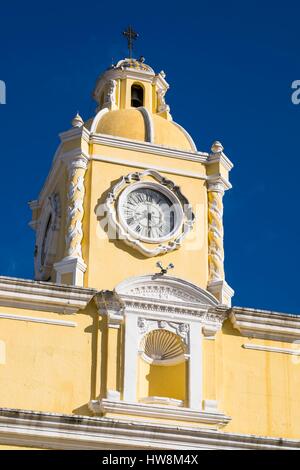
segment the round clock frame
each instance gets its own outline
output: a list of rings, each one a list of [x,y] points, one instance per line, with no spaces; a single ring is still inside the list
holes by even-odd
[[[117,209],[120,222],[125,230],[127,230],[132,236],[137,238],[142,241],[149,243],[161,243],[166,241],[176,235],[181,228],[184,216],[183,210],[180,201],[174,193],[164,186],[157,183],[147,181],[143,182],[134,183],[126,188],[121,194],[118,200]],[[136,211],[132,210],[132,224],[128,224],[128,218],[125,214],[126,210],[126,205],[130,204],[130,196],[133,200],[133,193],[140,195],[140,199],[145,196],[144,200],[136,203]],[[160,228],[166,226],[165,234],[159,235]],[[146,197],[151,197],[152,194],[152,204],[145,201]],[[165,219],[171,218],[172,213],[174,218],[174,223],[169,222]],[[155,195],[159,198],[163,204],[160,204],[160,201],[155,201]],[[152,216],[150,224],[149,221],[149,215]],[[134,215],[136,214],[141,216],[139,218]],[[135,228],[131,227],[135,222]],[[149,234],[144,236],[145,231]],[[143,211],[138,213],[137,210]],[[140,231],[136,232],[139,227]]]
[[[163,176],[155,170],[148,169],[142,172],[134,172],[120,178],[108,194],[105,204],[109,225],[112,228],[108,232],[110,239],[114,238],[122,240],[128,245],[136,249],[145,256],[151,257],[170,252],[179,248],[190,231],[192,230],[195,218],[192,208],[188,200],[182,193],[179,187],[172,181]],[[151,237],[140,235],[129,227],[124,216],[123,205],[128,195],[138,188],[142,189],[147,188],[156,191],[171,203],[174,214],[174,227],[167,233],[162,236]],[[154,212],[160,210],[156,207]],[[149,180],[150,176],[154,181]]]

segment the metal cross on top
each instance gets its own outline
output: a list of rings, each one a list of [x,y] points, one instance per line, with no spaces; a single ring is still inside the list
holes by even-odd
[[[138,33],[136,33],[132,27],[133,26],[128,26],[126,30],[121,33],[127,38],[129,54],[129,58],[132,58],[133,43],[138,37],[139,36]]]

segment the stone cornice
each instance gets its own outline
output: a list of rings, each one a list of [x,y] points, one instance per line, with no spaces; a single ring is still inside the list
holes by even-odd
[[[295,315],[256,309],[237,307],[233,307],[230,311],[230,318],[233,325],[241,334],[243,336],[265,339],[269,339],[279,341],[292,342],[300,339],[300,315]]]
[[[188,450],[195,449],[278,450],[300,450],[300,440],[242,434],[235,434],[197,426],[186,426],[166,424],[144,420],[117,419],[63,414],[58,414],[16,409],[0,408],[0,439],[2,444],[29,447],[55,449],[107,450],[144,449],[173,449]]]
[[[97,291],[93,289],[81,288],[56,284],[52,283],[12,278],[0,276],[0,306],[19,308],[42,311],[47,311],[65,314],[74,314],[79,310],[85,308],[94,296]]]
[[[233,167],[234,166],[233,164],[227,156],[222,152],[217,152],[219,153],[213,153],[209,154],[207,161],[207,165],[210,165],[215,163],[220,162],[224,168],[228,171],[230,171]]]
[[[224,306],[224,310],[220,307],[211,307],[195,303],[183,302],[181,301],[177,302],[164,300],[158,301],[160,300],[141,299],[134,296],[126,296],[122,295],[121,297],[125,307],[132,312],[140,313],[141,312],[146,312],[159,315],[163,314],[166,319],[170,314],[172,319],[173,318],[183,319],[183,317],[191,317],[195,321],[199,321],[203,323],[208,322],[215,322],[219,324],[222,324],[226,317],[227,307]]]
[[[103,413],[116,413],[117,415],[121,414],[150,418],[157,418],[162,419],[202,423],[216,426],[217,425],[222,426],[227,424],[232,419],[223,413],[215,412],[217,413],[194,410],[190,408],[186,408],[179,406],[172,406],[153,404],[127,402],[120,400],[115,400],[103,399],[101,400],[93,400],[89,402],[89,407],[92,412],[96,414]]]
[[[148,318],[168,320],[182,322],[193,322],[201,323],[204,336],[213,338],[217,332],[222,328],[223,323],[228,316],[229,310],[227,306],[218,304],[215,298],[209,293],[185,280],[169,276],[144,275],[139,277],[130,278],[118,285],[114,291],[101,291],[94,297],[100,314],[107,315],[110,326],[119,325],[123,322],[127,313],[144,316]]]
[[[181,150],[174,148],[165,147],[148,142],[138,141],[134,141],[129,139],[105,135],[106,134],[91,134],[90,139],[90,143],[96,144],[100,144],[110,146],[148,153],[156,154],[158,156],[167,156],[173,158],[177,158],[192,161],[206,163],[207,161],[208,153],[203,152],[187,151]]]
[[[83,126],[79,127],[72,128],[59,134],[59,136],[61,140],[62,143],[67,142],[80,138],[84,140],[84,141],[88,143],[89,142],[90,134],[89,130],[87,129]]]

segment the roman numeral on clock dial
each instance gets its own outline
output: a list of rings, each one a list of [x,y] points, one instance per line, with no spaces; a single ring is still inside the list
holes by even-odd
[[[165,237],[173,231],[175,224],[174,212],[172,208],[172,201],[163,193],[155,189],[142,187],[134,190],[128,194],[122,208],[124,219],[129,229],[133,231],[136,235],[145,239],[154,240],[158,240]]]

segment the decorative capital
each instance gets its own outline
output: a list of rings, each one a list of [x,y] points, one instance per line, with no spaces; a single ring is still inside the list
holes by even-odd
[[[218,307],[208,309],[207,313],[203,317],[203,324],[202,331],[204,336],[208,339],[215,339],[216,332],[220,331],[224,322],[229,316],[229,309],[225,306],[216,306]]]
[[[82,169],[86,170],[89,160],[89,156],[83,152],[80,148],[77,149],[64,155],[62,158],[63,161],[67,167],[69,174],[72,174],[72,171],[76,169]]]
[[[81,156],[73,160],[68,162],[68,168],[69,172],[71,172],[76,169],[81,169],[86,170],[87,168],[88,162],[88,158],[83,155],[81,155]]]
[[[208,176],[207,181],[207,188],[208,192],[217,192],[222,194],[223,195],[225,191],[226,190],[231,188],[231,184],[224,178],[221,176],[216,176],[212,177]]]
[[[96,304],[98,309],[98,313],[103,315],[103,314],[107,316],[108,326],[111,328],[120,328],[121,325],[124,319],[124,305],[121,299],[115,291],[102,291],[98,294],[95,297]]]

